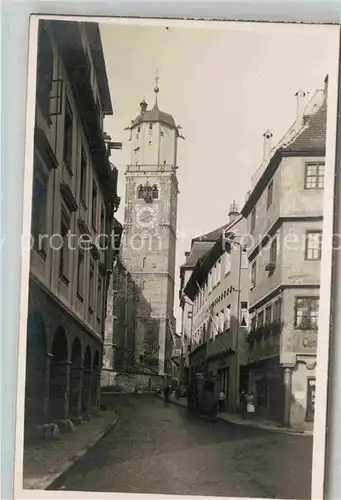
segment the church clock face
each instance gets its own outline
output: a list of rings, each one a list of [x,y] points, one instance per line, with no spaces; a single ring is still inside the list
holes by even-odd
[[[156,208],[148,207],[139,207],[136,211],[136,222],[138,227],[143,228],[152,228],[156,226],[157,216],[157,210]]]

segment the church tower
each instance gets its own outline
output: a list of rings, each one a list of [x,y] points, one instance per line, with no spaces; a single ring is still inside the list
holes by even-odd
[[[170,372],[170,359],[172,352],[173,336],[175,332],[174,301],[176,237],[178,183],[177,176],[177,142],[181,135],[173,117],[159,109],[158,100],[158,78],[156,78],[154,106],[150,109],[144,98],[140,105],[140,113],[127,128],[130,132],[131,158],[125,174],[126,180],[126,202],[122,259],[126,268],[137,286],[135,331],[126,333],[134,336],[135,356],[135,366],[146,373],[154,373],[160,375]]]

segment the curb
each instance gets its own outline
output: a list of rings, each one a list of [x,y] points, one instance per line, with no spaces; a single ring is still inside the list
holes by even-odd
[[[246,423],[232,420],[234,419],[224,418],[218,415],[219,416],[215,417],[221,421],[224,421],[232,424],[237,425],[254,428],[265,430],[271,432],[289,435],[300,436],[313,436],[313,432],[309,431],[291,430],[283,428],[269,428],[265,426],[255,424],[250,421]],[[187,408],[187,405],[183,405],[177,401],[169,399],[169,402],[181,407]],[[159,399],[163,400],[162,396],[156,395]]]
[[[56,480],[60,479],[62,475],[63,475],[73,466],[92,448],[104,437],[114,428],[118,420],[118,416],[116,415],[111,423],[107,425],[104,429],[96,438],[91,441],[81,450],[73,454],[71,459],[65,462],[63,466],[59,468],[58,472],[54,472],[48,476],[46,476],[42,479],[32,480],[31,483],[28,479],[26,482],[31,484],[25,487],[25,478],[23,481],[23,489],[32,490],[46,490],[50,488]]]

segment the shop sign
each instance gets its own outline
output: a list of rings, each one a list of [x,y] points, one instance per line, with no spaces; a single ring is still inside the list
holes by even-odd
[[[316,349],[317,347],[317,338],[315,335],[314,337],[310,336],[305,336],[302,341],[302,343],[303,347],[308,348],[312,348]]]

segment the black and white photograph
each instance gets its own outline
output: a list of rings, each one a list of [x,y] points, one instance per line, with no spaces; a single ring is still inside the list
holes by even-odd
[[[28,230],[23,242],[28,272],[22,276],[23,288],[19,363],[16,453],[16,498],[62,498],[79,491],[79,498],[96,498],[96,493],[109,494],[100,498],[124,498],[124,494],[216,497],[312,499],[312,483],[322,481],[326,417],[331,251],[340,241],[332,232],[339,27],[297,24],[88,18],[62,18],[47,16],[31,18],[24,204]]]

